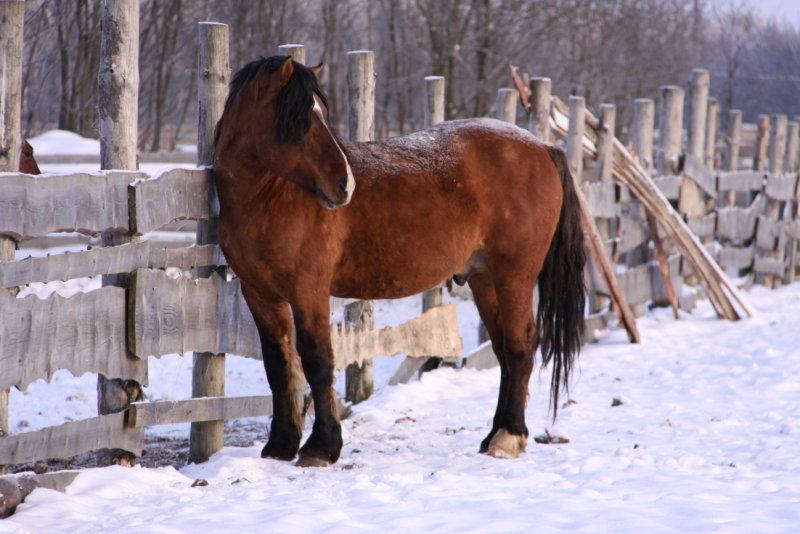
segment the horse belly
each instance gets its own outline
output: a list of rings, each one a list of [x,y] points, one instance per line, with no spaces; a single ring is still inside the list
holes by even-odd
[[[365,299],[401,298],[428,290],[459,272],[468,264],[477,247],[474,232],[459,232],[455,233],[429,228],[425,232],[403,227],[402,223],[382,239],[372,240],[371,245],[345,254],[335,276],[332,291],[334,296]]]

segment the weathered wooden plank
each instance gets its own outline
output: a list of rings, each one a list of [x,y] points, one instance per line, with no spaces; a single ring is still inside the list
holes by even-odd
[[[91,250],[65,253],[44,257],[33,257],[18,261],[0,263],[0,287],[10,287],[28,284],[34,282],[44,282],[56,280],[67,280],[82,277],[133,272],[138,269],[175,267],[183,269],[190,269],[203,266],[222,265],[226,264],[223,254],[217,245],[210,245],[183,247],[161,247],[154,245],[149,241],[140,241],[113,247],[97,248]]]
[[[79,421],[71,422],[33,432],[22,433],[0,438],[0,464],[32,463],[38,460],[53,459],[67,459],[75,455],[104,448],[119,448],[141,456],[143,428],[125,428],[124,424],[125,412],[113,414],[103,415]]]
[[[458,357],[462,355],[461,339],[458,333],[458,325],[454,304],[432,308],[421,315],[399,326],[358,332],[336,331],[331,337],[335,360],[335,366],[340,369],[353,362],[360,362],[373,356],[384,355],[388,356],[402,353],[414,357]]]
[[[242,397],[208,397],[174,401],[142,402],[133,403],[128,409],[125,423],[127,427],[144,427],[180,423],[220,420],[266,416],[272,415],[272,396],[244,396]]]
[[[766,174],[760,171],[733,171],[729,172],[720,172],[718,175],[718,189],[721,191],[740,191],[744,192],[755,191],[760,191],[763,187]]]
[[[157,229],[175,220],[203,220],[209,218],[209,188],[211,182],[209,178],[210,169],[200,168],[196,169],[173,169],[155,178],[139,181],[133,185],[134,208],[132,211],[131,230],[138,234],[143,234]]]
[[[777,240],[780,236],[783,226],[781,222],[776,220],[772,220],[769,216],[759,214],[756,235],[756,246],[761,249],[772,250],[775,248]]]
[[[0,520],[13,514],[17,506],[23,502],[31,492],[38,488],[46,488],[63,492],[70,483],[76,478],[80,471],[75,470],[50,473],[36,474],[29,472],[0,477]]]
[[[763,211],[765,199],[760,193],[748,208],[728,207],[717,209],[717,226],[716,233],[719,238],[737,241],[751,239],[754,235],[757,218],[759,214]]]
[[[716,213],[712,212],[702,217],[687,217],[687,223],[691,230],[699,237],[704,238],[713,236],[715,231],[716,217]]]
[[[650,262],[648,265],[651,278],[652,296],[652,300],[669,301],[667,290],[661,273],[656,262]],[[681,294],[682,286],[683,282],[680,271],[681,261],[681,256],[678,254],[673,254],[667,258],[667,263],[669,272],[669,276],[676,294]]]
[[[146,175],[136,172],[110,171],[91,174],[80,173],[67,175],[30,175],[15,173],[3,174],[0,178],[0,234],[10,235],[18,240],[42,236],[51,232],[76,232],[93,235],[106,231],[127,231],[129,227],[127,184]]]
[[[770,199],[780,201],[785,201],[794,199],[797,180],[797,174],[772,174],[767,177],[765,188],[765,193]]]
[[[468,369],[483,370],[497,367],[499,363],[491,345],[491,341],[486,341],[480,345],[466,356],[465,356],[462,368]]]
[[[629,268],[617,276],[620,287],[631,305],[641,304],[652,299],[652,288],[650,272],[647,264],[639,264],[641,265]]]
[[[147,384],[147,361],[128,357],[125,344],[125,290],[117,287],[105,287],[100,289],[66,298],[55,295],[43,300],[33,296],[22,299],[0,297],[0,368],[0,389],[12,386],[23,388],[33,381],[41,378],[49,380],[57,369],[67,369],[77,377],[86,372],[100,373],[109,377],[134,380]]]
[[[702,190],[712,198],[716,198],[716,177],[713,171],[706,167],[703,163],[701,159],[690,154],[685,154],[682,171],[684,176],[688,177],[698,184]]]
[[[649,234],[643,222],[629,217],[620,216],[619,220],[618,233],[617,253],[625,253],[635,248],[645,242],[649,239]]]
[[[752,265],[755,254],[755,249],[753,246],[743,247],[723,246],[719,255],[719,264],[725,269],[741,269],[750,267]]]
[[[679,197],[681,183],[684,177],[677,175],[666,175],[652,179],[656,185],[668,200],[677,200]]]
[[[238,279],[226,282],[216,274],[207,279],[171,278],[162,270],[139,270],[132,278],[131,296],[135,299],[134,312],[128,317],[135,322],[130,329],[129,349],[139,357],[188,352],[230,353],[261,359],[260,343],[252,316],[242,296]],[[433,356],[453,357],[462,355],[454,306],[449,305],[431,309],[420,316],[400,326],[356,333],[333,331],[332,338],[336,367],[340,369],[353,362],[360,362],[373,356],[403,353],[417,357]]]
[[[783,277],[785,273],[786,265],[783,260],[776,258],[769,258],[756,256],[753,265],[753,271],[760,274],[773,275],[777,277]]]
[[[581,184],[582,190],[587,200],[593,216],[597,218],[612,218],[617,216],[617,206],[615,200],[615,187],[613,182],[609,181],[596,181],[592,182],[586,181]]]

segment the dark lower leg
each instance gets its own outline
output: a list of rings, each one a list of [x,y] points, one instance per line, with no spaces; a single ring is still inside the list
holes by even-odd
[[[286,460],[290,460],[294,458],[298,451],[302,433],[303,423],[302,409],[303,403],[303,390],[304,382],[300,373],[300,365],[299,358],[288,347],[272,346],[264,348],[264,362],[268,380],[273,394],[273,414],[268,441],[262,451],[262,457],[271,457]]]
[[[315,417],[311,435],[300,450],[299,465],[321,465],[338,461],[342,446],[341,427],[338,418],[338,411],[333,390],[333,358],[329,340],[321,341],[319,336],[315,336],[298,328],[298,349],[301,355],[302,363],[306,378],[311,388],[314,405]]]

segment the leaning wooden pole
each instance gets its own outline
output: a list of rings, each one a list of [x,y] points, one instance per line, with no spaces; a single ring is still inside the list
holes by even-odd
[[[567,132],[566,154],[578,199],[581,212],[581,224],[584,234],[587,238],[587,247],[590,253],[594,264],[600,272],[608,290],[612,301],[631,342],[639,343],[641,339],[636,324],[634,316],[620,287],[605,248],[602,238],[591,213],[590,207],[582,192],[580,180],[583,169],[583,142],[585,135],[585,101],[583,97],[569,96],[569,120]]]
[[[0,86],[0,172],[14,172],[18,171],[21,142],[20,120],[21,116],[21,96],[23,29],[25,2],[0,2],[0,78],[3,82]],[[8,410],[9,390],[3,388],[0,392],[0,437],[9,434],[8,420],[9,416]],[[0,261],[13,261],[17,243],[10,237],[0,235]],[[0,290],[9,292],[13,295],[15,290]],[[0,475],[3,471],[3,466],[0,466]]]
[[[374,140],[375,92],[374,52],[370,51],[352,51],[347,53],[348,59],[348,134],[351,142],[362,142]],[[346,400],[355,404],[367,399],[373,392],[373,372],[371,360],[366,360],[362,363],[349,364],[345,371],[346,387]],[[345,306],[345,325],[348,329],[365,330],[373,328],[373,303],[369,301],[358,301]]]
[[[135,0],[104,0],[101,5],[101,34],[100,57],[97,84],[98,118],[101,169],[134,170],[138,168],[137,137],[138,133],[138,100],[139,78],[138,60],[139,44],[139,2]],[[141,384],[98,374],[97,391],[98,414],[103,415],[122,411],[142,396]],[[128,451],[114,450],[100,450],[97,459],[99,465],[112,463],[130,465],[135,461],[135,456]],[[113,246],[131,242],[133,238],[128,234],[108,232],[102,235],[102,245]],[[129,278],[127,274],[103,275],[102,282],[104,286],[128,287]]]
[[[198,111],[198,136],[197,140],[198,166],[211,166],[213,162],[213,149],[214,129],[223,112],[230,77],[228,31],[228,25],[212,22],[199,22],[198,27],[198,67],[197,71]],[[225,395],[225,354],[193,353],[192,397],[216,397]],[[224,435],[224,420],[191,423],[189,460],[196,463],[207,461],[210,456],[222,448]],[[218,240],[217,220],[219,213],[219,204],[213,182],[213,175],[209,175],[212,182],[209,192],[210,219],[198,223],[196,241],[198,245],[217,244]],[[210,277],[217,270],[213,268],[197,269],[197,276]]]
[[[739,320],[743,315],[750,315],[754,313],[738,289],[725,274],[681,217],[674,209],[647,172],[638,163],[619,139],[614,139],[614,161],[613,174],[616,180],[629,188],[634,195],[640,200],[646,209],[653,212],[669,237],[673,240],[681,253],[690,263],[704,285],[710,301],[719,315],[727,320]],[[566,137],[568,130],[568,118],[565,111],[567,106],[556,97],[552,107],[551,126],[559,135]],[[583,142],[584,153],[592,158],[596,157],[597,151],[594,141],[586,136]],[[596,117],[587,112],[586,123],[595,129],[599,123]]]

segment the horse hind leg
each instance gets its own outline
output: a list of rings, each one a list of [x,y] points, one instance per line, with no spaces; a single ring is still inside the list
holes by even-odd
[[[473,294],[473,298],[482,321],[485,325],[491,341],[493,350],[498,360],[501,370],[501,378],[496,409],[491,430],[481,443],[479,451],[486,454],[489,450],[489,444],[501,426],[506,409],[508,395],[509,377],[503,350],[503,332],[496,292],[491,278],[486,271],[469,277],[468,283]]]
[[[534,277],[529,278],[518,276],[524,269],[510,269],[504,276],[500,273],[494,275],[497,281],[495,285],[502,328],[502,360],[504,364],[506,376],[505,405],[499,407],[496,422],[497,430],[488,443],[487,452],[490,456],[505,458],[515,458],[525,450],[528,432],[525,422],[525,410],[528,394],[528,385],[534,362],[533,356],[538,344],[538,335],[533,322],[533,293]]]

